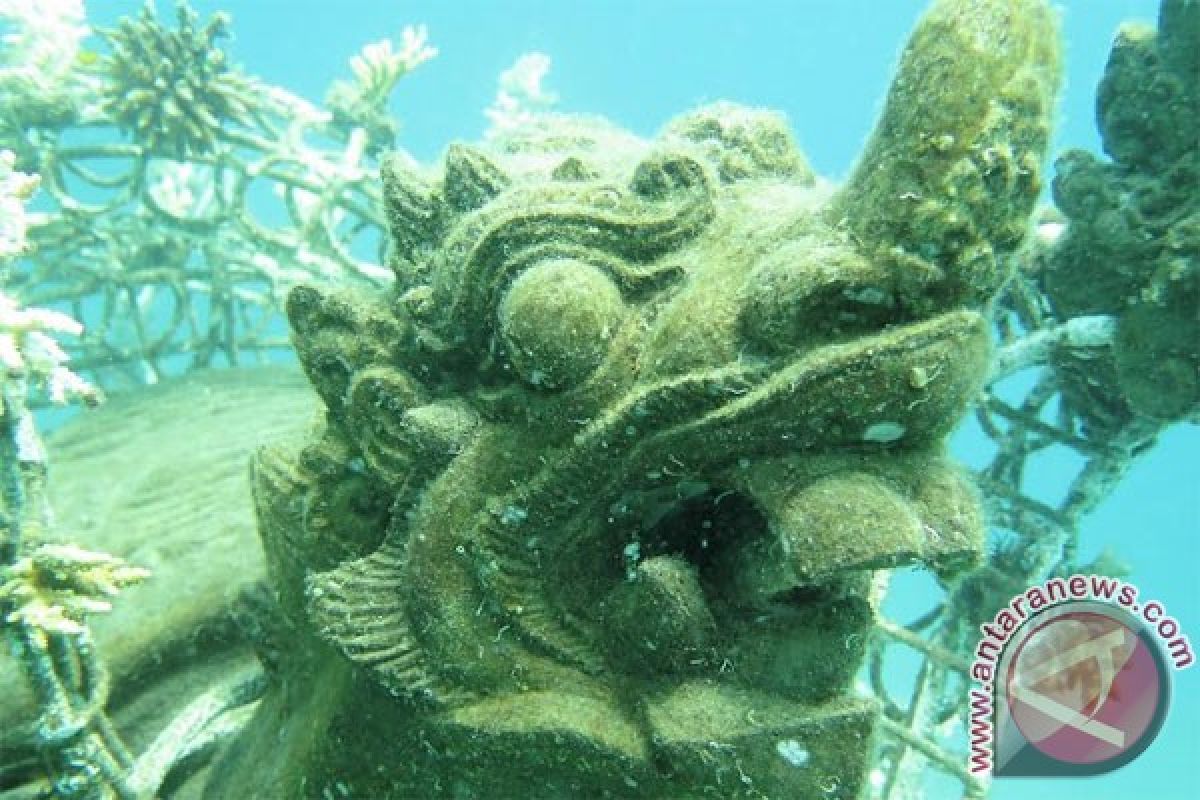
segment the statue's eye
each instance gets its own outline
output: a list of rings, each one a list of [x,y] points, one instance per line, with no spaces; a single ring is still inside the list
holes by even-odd
[[[499,331],[510,362],[522,379],[531,385],[546,389],[564,388],[576,385],[585,380],[603,359],[625,313],[625,305],[619,290],[606,274],[590,264],[569,259],[542,261],[524,272],[509,287],[500,304],[498,312]]]

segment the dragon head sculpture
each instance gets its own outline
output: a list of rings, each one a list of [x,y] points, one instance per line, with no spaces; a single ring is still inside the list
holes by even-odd
[[[948,577],[976,558],[983,529],[974,493],[943,453],[944,443],[988,369],[989,329],[981,310],[999,285],[1037,195],[1057,73],[1055,22],[1036,0],[944,0],[923,19],[906,49],[879,124],[851,178],[839,188],[815,178],[779,115],[720,103],[679,117],[649,142],[594,119],[551,116],[484,146],[453,145],[433,177],[394,157],[382,170],[397,282],[379,297],[294,289],[287,305],[299,357],[328,411],[321,429],[298,450],[264,449],[254,465],[255,498],[280,616],[272,688],[241,740],[215,772],[214,797],[274,784],[280,797],[314,796],[336,784],[368,797],[856,797],[863,784],[876,708],[848,692],[872,624],[875,570],[918,562]]]

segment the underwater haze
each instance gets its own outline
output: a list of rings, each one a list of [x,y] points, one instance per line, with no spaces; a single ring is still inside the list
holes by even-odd
[[[919,0],[749,0],[745,2],[706,0],[494,0],[419,0],[190,0],[202,23],[218,11],[231,14],[230,36],[221,42],[230,62],[267,84],[282,87],[320,106],[332,81],[347,76],[347,62],[368,42],[398,36],[406,25],[427,25],[429,42],[438,52],[399,81],[386,107],[399,126],[395,144],[423,166],[443,163],[452,144],[482,142],[495,122],[498,86],[499,77],[528,53],[544,54],[547,70],[538,83],[544,107],[533,110],[602,116],[642,140],[654,140],[675,117],[696,108],[726,101],[753,108],[781,112],[812,172],[838,185],[852,178],[856,164],[881,113],[905,42],[930,4]],[[1159,600],[1195,645],[1200,646],[1200,429],[1194,406],[1190,422],[1180,413],[1162,425],[1146,453],[1140,455],[1106,499],[1079,521],[1079,549],[1073,564],[1095,564],[1114,557],[1131,567],[1124,579],[1139,588],[1143,597]],[[1000,800],[1156,798],[1189,798],[1197,795],[1193,770],[1200,755],[1200,670],[1194,667],[1171,672],[1172,694],[1163,727],[1152,745],[1131,763],[1111,773],[1094,777],[1006,778],[992,781],[988,796]],[[1057,225],[1069,217],[1048,212],[1054,160],[1063,152],[1076,147],[1104,159],[1104,149],[1097,126],[1096,94],[1118,26],[1135,19],[1153,26],[1160,12],[1157,0],[1066,0],[1055,5],[1060,15],[1063,79],[1052,117],[1053,126],[1035,219]],[[940,574],[953,559],[932,546],[911,558],[862,562],[879,565],[919,563],[930,566],[903,566],[893,581],[884,608],[888,617],[902,624],[914,621],[942,596],[935,573]],[[1084,464],[1081,454],[1065,446],[1052,449],[1024,474],[1023,492],[1041,503],[1055,507]],[[298,349],[311,378],[319,356],[313,356],[334,335],[318,329],[331,314],[332,300],[294,292],[288,306],[292,329],[300,329]],[[953,431],[935,430],[928,434],[935,450],[940,436],[946,438],[951,456],[971,469],[985,469],[996,449],[969,411]],[[608,299],[612,284],[606,279],[580,297],[551,306],[566,316],[581,305],[580,325],[592,324],[592,316],[603,317],[605,334],[620,316],[621,298]],[[349,543],[337,558],[323,553],[312,561],[347,585],[382,580],[382,572],[354,574],[332,569],[345,554],[366,555],[381,547],[372,557],[380,564],[389,557],[379,535],[359,552]],[[121,18],[137,14],[143,4],[121,0],[92,0],[86,4],[88,23],[96,28],[113,28]],[[353,696],[366,716],[395,692],[394,673],[379,679],[384,689],[365,690],[330,666],[330,682],[345,681],[347,697]],[[514,360],[514,370],[533,386],[555,388],[574,379],[572,363],[555,373],[555,367],[520,365]],[[918,792],[930,798],[963,796],[963,785],[953,770],[932,770]],[[475,440],[460,432],[478,424],[463,415],[439,417],[435,426],[454,452]],[[255,470],[268,476],[255,486],[256,500],[270,491],[285,493],[294,476],[264,459]],[[686,169],[669,162],[646,181],[670,184],[669,191],[653,184],[673,204],[689,179]],[[909,656],[881,679],[900,695],[916,680],[922,662]],[[658,508],[648,488],[642,501],[656,531],[700,506]],[[887,446],[906,432],[903,425],[885,421],[866,429],[865,442]],[[562,665],[544,666],[556,643],[549,634],[522,668],[537,676],[540,668],[555,676]],[[497,526],[525,530],[527,506],[510,504],[488,511],[498,519]],[[780,758],[801,769],[810,761],[809,749],[788,738],[776,746]],[[725,497],[715,491],[724,486],[705,477],[687,497],[689,504],[707,502],[714,493],[711,512]],[[325,798],[371,797],[371,793],[333,782],[305,796]],[[625,567],[633,572],[654,561],[666,564],[663,553],[643,553],[625,548]],[[498,313],[517,316],[523,298],[516,293],[528,276],[524,275],[514,283]],[[347,396],[347,426],[354,427],[352,391],[339,383],[337,393],[317,381],[313,380],[326,402],[334,394]],[[483,185],[491,178],[493,166],[466,158],[463,170]],[[267,553],[271,579],[285,582],[294,566]],[[619,616],[622,602],[643,614],[645,597],[611,599],[612,615]],[[402,175],[382,193],[388,203],[402,204],[394,198],[408,190]],[[328,609],[354,603],[322,582]],[[868,778],[862,797],[882,796],[882,772]],[[638,291],[657,291],[663,276],[646,277],[638,273]],[[157,12],[166,25],[174,24],[174,4],[159,0]],[[349,635],[332,633],[330,640],[341,652],[354,650]],[[0,735],[0,800],[7,800],[3,760],[6,743]],[[591,590],[584,576],[565,574],[557,577],[565,583],[578,580],[581,594]],[[661,579],[667,595],[685,579],[673,573]],[[310,711],[305,697],[293,696],[278,704]],[[934,378],[915,366],[908,379],[916,386]],[[233,756],[226,757],[230,775],[240,775],[248,768]],[[364,327],[373,337],[382,323],[365,311]],[[974,296],[961,302],[957,295],[946,301],[945,318],[955,315],[950,307],[973,302]],[[481,472],[524,469],[506,462],[479,468]],[[966,345],[960,355],[946,357],[948,366],[972,360]],[[685,209],[670,219],[671,225],[687,227],[690,211]],[[248,729],[285,717],[282,710],[277,718],[261,712]],[[943,468],[939,459],[910,468],[931,473]],[[947,413],[958,413],[967,400],[946,399]],[[268,530],[274,509],[259,509],[261,527]],[[489,400],[496,415],[511,413],[504,400]],[[541,290],[529,277],[531,304],[537,309]],[[1003,548],[1003,538],[992,532],[987,541],[987,549]],[[511,342],[525,335],[515,322],[505,331]],[[946,336],[957,341],[970,339],[972,329],[964,328]],[[963,386],[973,386],[983,379],[965,374],[971,369],[964,365]],[[293,354],[271,356],[276,363],[300,363]],[[459,652],[448,643],[436,655],[448,659]],[[966,770],[966,743],[960,739],[955,754],[962,753],[962,771]],[[864,666],[855,685],[862,690],[870,679]],[[622,752],[624,733],[613,733],[614,749]],[[368,453],[366,472],[382,471]],[[445,502],[452,507],[460,496],[448,489]],[[372,608],[370,612],[381,619],[393,610]],[[426,387],[413,384],[412,394],[425,396]],[[445,379],[434,393],[443,391],[457,380]],[[755,389],[749,377],[743,390],[753,397]],[[1026,383],[1009,388],[1016,394],[1029,390]],[[287,746],[300,752],[307,744],[290,741]],[[613,140],[626,147],[625,135],[613,133]],[[651,537],[640,543],[650,552],[655,548]],[[245,782],[230,777],[228,786],[245,787]],[[399,389],[387,384],[399,396],[409,391],[408,384]],[[814,796],[841,797],[835,784],[828,794]],[[435,579],[422,574],[413,578],[435,584]],[[804,586],[788,588],[795,595],[804,594]],[[853,392],[846,391],[846,405],[854,404]],[[359,471],[364,459],[348,459]],[[314,652],[332,651],[324,641]],[[1007,207],[996,210],[996,218],[1011,212]],[[627,145],[641,159],[640,145]],[[121,474],[104,477],[119,485]],[[430,328],[442,332],[435,315]],[[672,226],[662,238],[679,235]],[[488,486],[499,497],[503,487]],[[834,758],[813,752],[812,759]],[[195,657],[205,657],[202,642]],[[1070,294],[1071,286],[1052,290]],[[914,498],[925,489],[911,488]],[[715,625],[725,623],[718,611]],[[644,247],[640,239],[628,248]],[[543,410],[547,418],[560,411]],[[767,588],[745,590],[767,594]],[[494,633],[498,642],[506,627]],[[337,626],[330,621],[322,633]],[[136,554],[125,556],[136,565]],[[411,492],[408,482],[396,481]],[[337,347],[351,347],[340,339]],[[791,800],[772,795],[769,800]],[[433,597],[440,585],[428,590]],[[904,494],[905,510],[911,498]],[[814,648],[826,640],[814,639]],[[295,409],[308,409],[296,401]],[[645,668],[639,662],[631,671]],[[1200,257],[1192,252],[1193,265]],[[665,553],[671,548],[659,542]]]

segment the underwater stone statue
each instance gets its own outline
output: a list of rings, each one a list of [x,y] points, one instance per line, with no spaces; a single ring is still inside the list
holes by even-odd
[[[881,120],[849,182],[837,190],[814,178],[778,115],[721,104],[683,115],[648,143],[594,119],[548,116],[508,138],[479,147],[451,146],[435,178],[393,158],[382,175],[395,248],[395,288],[374,298],[296,288],[287,303],[297,352],[328,413],[303,449],[263,449],[252,468],[259,525],[278,607],[260,646],[272,683],[254,718],[212,770],[209,797],[753,798],[857,797],[863,787],[878,708],[849,691],[870,631],[880,568],[920,562],[947,580],[976,559],[983,535],[974,492],[944,454],[944,440],[977,390],[989,363],[989,330],[981,311],[1002,281],[1037,194],[1058,70],[1055,20],[1041,1],[949,0],[935,4],[906,47]]]

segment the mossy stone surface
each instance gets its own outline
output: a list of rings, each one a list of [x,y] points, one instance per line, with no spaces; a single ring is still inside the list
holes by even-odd
[[[902,564],[927,564],[948,579],[979,556],[983,530],[974,493],[943,456],[944,442],[986,376],[991,343],[983,313],[1036,198],[1058,65],[1053,21],[1043,2],[945,0],[934,4],[907,48],[882,119],[854,176],[840,189],[815,179],[778,115],[723,104],[689,112],[646,141],[593,118],[546,115],[481,146],[455,146],[432,174],[390,160],[382,176],[395,245],[396,286],[374,299],[297,288],[288,304],[299,355],[328,412],[325,427],[301,448],[266,452],[255,465],[255,494],[271,579],[284,615],[300,633],[283,653],[263,711],[212,776],[211,798],[245,795],[262,760],[293,786],[346,786],[372,797],[616,797],[645,800],[711,797],[855,797],[863,786],[876,708],[847,698],[873,620],[872,571]],[[320,747],[280,745],[273,738],[296,727],[332,732]],[[313,520],[302,509],[339,506],[376,511]],[[285,696],[329,695],[288,714]]]
[[[530,386],[556,389],[576,385],[584,380],[602,361],[624,315],[625,307],[619,290],[604,273],[587,265],[568,261],[551,260],[537,264],[522,273],[507,290],[498,310],[499,332],[513,367]]]

